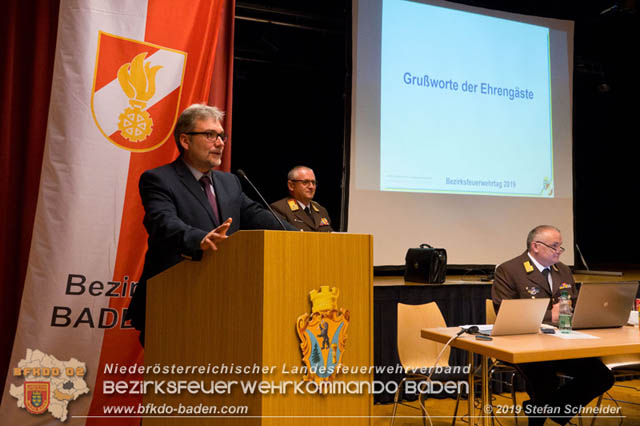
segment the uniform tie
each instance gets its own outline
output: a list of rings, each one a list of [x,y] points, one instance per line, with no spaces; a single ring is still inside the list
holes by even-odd
[[[552,279],[550,275],[550,269],[548,268],[546,268],[541,271],[546,280],[549,285],[551,291],[553,292],[552,283]]]

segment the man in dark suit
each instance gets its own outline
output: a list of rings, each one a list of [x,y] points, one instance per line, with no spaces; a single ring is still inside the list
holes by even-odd
[[[180,155],[174,162],[143,173],[138,184],[145,212],[143,223],[148,233],[148,247],[142,274],[127,313],[127,317],[135,328],[141,331],[140,340],[144,345],[146,285],[148,279],[185,259],[200,260],[204,250],[218,250],[220,244],[227,236],[241,229],[283,229],[281,225],[271,213],[247,197],[243,192],[238,178],[231,174],[212,170],[220,164],[226,138],[222,124],[223,112],[212,106],[194,104],[184,110],[178,119],[173,133]],[[285,224],[288,230],[296,229]]]
[[[564,289],[574,301],[578,293],[573,276],[569,268],[558,259],[565,250],[562,246],[562,236],[557,228],[547,225],[541,225],[530,231],[527,238],[527,251],[497,267],[492,288],[492,299],[497,313],[502,300],[524,298],[549,298],[550,302],[544,321],[550,323],[557,324],[559,313],[558,297]],[[523,403],[524,413],[529,415],[529,425],[542,425],[547,417],[560,424],[566,424],[575,414],[575,409],[588,404],[592,399],[608,390],[614,383],[612,372],[597,358],[568,360],[517,364],[516,368],[525,376],[527,392],[532,399]],[[558,373],[563,373],[571,378],[561,385]]]
[[[303,231],[328,232],[332,231],[331,223],[329,215],[326,209],[313,200],[317,187],[317,183],[313,170],[304,166],[297,166],[289,171],[287,184],[290,196],[280,200],[271,204],[272,209],[285,219],[289,223],[295,227]]]

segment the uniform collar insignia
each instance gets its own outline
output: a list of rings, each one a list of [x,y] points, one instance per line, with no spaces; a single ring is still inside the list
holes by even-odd
[[[295,199],[289,199],[287,202],[291,210],[291,211],[295,211],[300,210],[300,206],[299,205]]]
[[[529,273],[533,271],[534,269],[535,268],[531,265],[530,261],[526,260],[528,261],[523,262],[523,266],[524,266],[526,272]]]

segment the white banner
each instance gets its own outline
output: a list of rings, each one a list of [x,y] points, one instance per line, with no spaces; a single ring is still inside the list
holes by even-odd
[[[222,1],[195,1],[187,3],[168,0],[148,1],[62,0],[60,9],[51,100],[36,217],[19,321],[0,412],[3,424],[19,425],[52,424],[100,424],[105,405],[133,406],[141,400],[141,396],[106,397],[100,388],[105,363],[133,364],[142,361],[142,350],[138,343],[138,333],[122,320],[131,295],[142,269],[146,235],[142,223],[142,208],[137,191],[137,182],[142,171],[170,161],[178,155],[171,133],[179,111],[191,103],[206,101],[210,89],[215,45],[221,25]],[[131,416],[117,421],[119,425],[138,425],[140,419]]]

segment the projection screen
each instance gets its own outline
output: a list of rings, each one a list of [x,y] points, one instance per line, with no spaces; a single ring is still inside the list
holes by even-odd
[[[439,1],[380,0],[355,2],[353,6],[353,71],[348,232],[374,234],[374,265],[402,265],[407,249],[425,243],[447,249],[450,264],[498,264],[524,251],[527,232],[539,223],[560,227],[567,250],[561,260],[573,265],[572,121],[573,22],[496,11]]]

